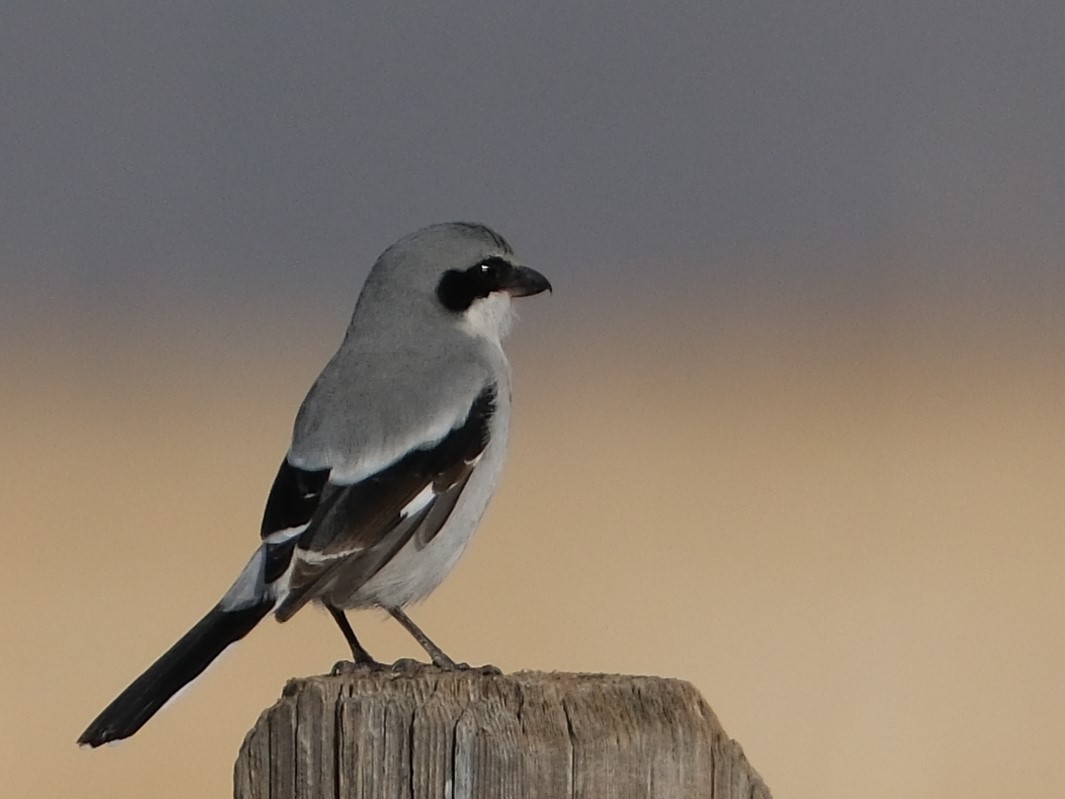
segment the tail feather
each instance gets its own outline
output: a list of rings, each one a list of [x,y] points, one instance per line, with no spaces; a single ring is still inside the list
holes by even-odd
[[[136,732],[179,690],[202,673],[206,668],[226,647],[245,636],[274,606],[271,598],[247,607],[225,609],[220,605],[215,607],[102,711],[79,738],[78,743],[92,747],[131,736]]]

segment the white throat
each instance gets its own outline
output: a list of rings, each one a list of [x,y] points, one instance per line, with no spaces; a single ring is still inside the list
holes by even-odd
[[[510,297],[506,292],[493,292],[485,298],[476,300],[464,313],[463,326],[469,334],[498,343],[508,334],[516,316]]]

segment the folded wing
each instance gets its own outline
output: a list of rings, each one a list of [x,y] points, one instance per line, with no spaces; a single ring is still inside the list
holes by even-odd
[[[371,579],[408,541],[424,547],[433,539],[447,521],[489,441],[489,422],[495,407],[495,387],[488,386],[477,396],[460,424],[442,438],[411,450],[389,465],[355,483],[345,484],[330,479],[331,470],[304,470],[283,462],[264,513],[263,538],[270,545],[266,566],[268,582],[289,574],[274,613],[280,621],[287,620],[307,602],[327,593],[342,572],[346,591]]]

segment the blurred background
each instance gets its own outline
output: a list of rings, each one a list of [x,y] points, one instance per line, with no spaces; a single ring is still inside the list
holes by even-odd
[[[73,741],[104,705],[218,599],[256,545],[260,512],[304,392],[341,338],[359,285],[376,255],[395,238],[427,223],[467,218],[495,225],[556,290],[526,302],[511,344],[517,402],[509,471],[485,523],[456,573],[413,617],[454,656],[503,668],[658,673],[693,681],[779,798],[1065,794],[1065,412],[1065,118],[1065,7],[1059,2],[827,2],[515,3],[9,3],[0,10],[0,415],[7,550],[3,580],[0,767],[9,796],[227,796],[241,737],[291,676],[326,672],[347,650],[328,616],[312,608],[284,626],[266,622],[133,739],[98,752],[80,751]],[[380,658],[419,654],[398,626],[364,612],[353,621]]]

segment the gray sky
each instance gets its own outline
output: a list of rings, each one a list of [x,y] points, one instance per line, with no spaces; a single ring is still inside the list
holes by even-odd
[[[393,238],[425,223],[457,218],[485,220],[502,230],[527,258],[580,296],[607,282],[616,290],[705,288],[719,297],[753,283],[810,300],[826,286],[865,304],[908,285],[956,285],[965,291],[1020,285],[1033,296],[1064,292],[1065,234],[1065,6],[1057,0],[954,2],[776,3],[742,0],[657,3],[487,2],[425,3],[105,2],[90,4],[12,0],[0,12],[0,268],[19,309],[55,302],[122,315],[136,307],[220,297],[341,294],[345,309],[371,259]]]

